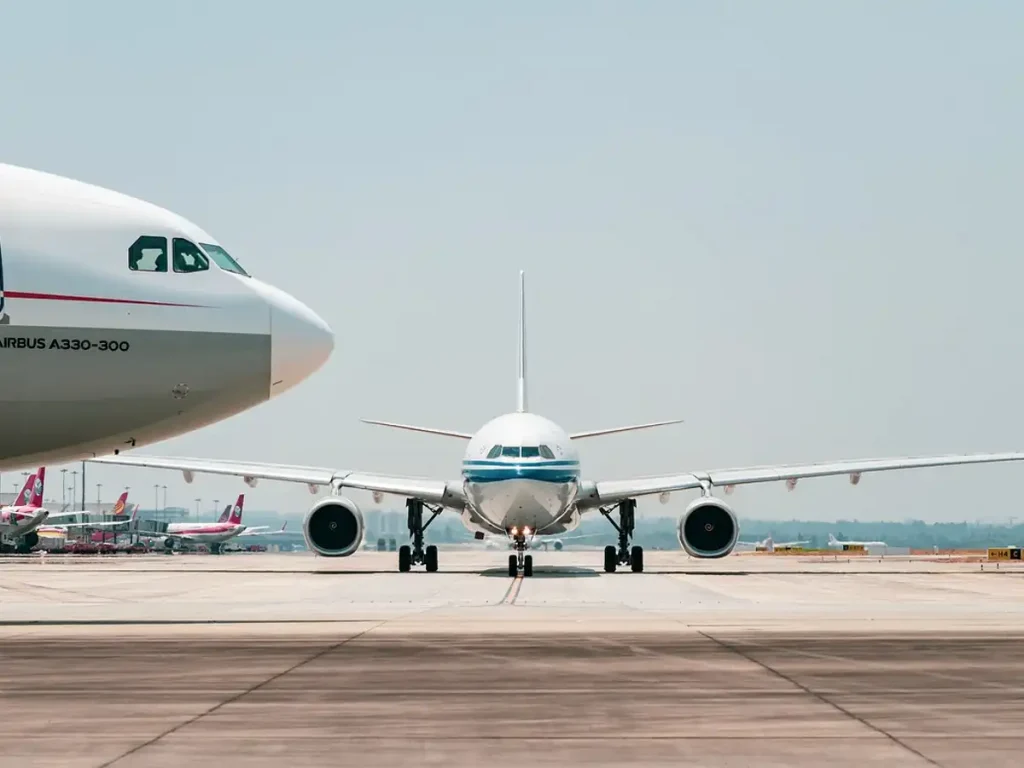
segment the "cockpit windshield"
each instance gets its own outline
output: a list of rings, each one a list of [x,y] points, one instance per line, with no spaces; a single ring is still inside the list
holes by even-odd
[[[523,446],[521,456],[524,458],[534,458],[539,457],[540,454],[539,447],[533,446]]]
[[[206,243],[200,243],[201,247],[218,266],[223,270],[244,276],[249,277],[248,273],[220,246]]]

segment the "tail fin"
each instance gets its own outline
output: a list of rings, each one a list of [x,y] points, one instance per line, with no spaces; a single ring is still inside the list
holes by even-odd
[[[518,344],[517,389],[517,412],[522,413],[526,412],[528,408],[527,388],[526,349],[525,302],[525,285],[524,270],[519,273],[520,280]]]
[[[42,507],[43,503],[44,486],[45,482],[45,467],[40,467],[35,475],[29,505],[33,507]]]
[[[233,508],[231,504],[227,504],[224,509],[218,520],[218,522],[222,523],[227,522],[231,514],[232,508]]]
[[[233,524],[241,524],[242,520],[242,515],[244,500],[244,494],[240,494],[233,509],[231,511],[229,522]]]
[[[34,474],[29,475],[21,491],[15,499],[12,506],[27,506],[30,501],[35,480],[35,472]]]
[[[831,544],[835,544],[839,543],[833,534],[830,533],[828,539],[828,543]]]
[[[126,503],[128,495],[128,491],[124,491],[117,500],[112,510],[112,515],[117,516],[124,515],[126,508]]]

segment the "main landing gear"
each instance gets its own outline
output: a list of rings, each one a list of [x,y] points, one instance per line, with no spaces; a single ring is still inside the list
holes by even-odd
[[[412,541],[412,545],[404,545],[398,548],[399,572],[409,572],[412,565],[425,565],[427,572],[436,572],[438,568],[438,558],[437,547],[433,545],[424,547],[423,543],[425,530],[442,511],[441,507],[427,508],[433,513],[424,525],[423,518],[424,502],[417,499],[408,499],[406,503],[408,512],[408,528]]]
[[[524,577],[531,577],[533,573],[533,560],[532,555],[526,553],[527,545],[527,534],[530,529],[525,529],[521,532],[513,528],[511,532],[513,547],[516,553],[509,556],[508,565],[508,572],[510,577],[516,577],[521,572]]]
[[[629,565],[634,573],[643,572],[643,548],[639,546],[629,546],[634,532],[636,499],[625,499],[617,505],[619,521],[617,523],[611,516],[612,508],[603,508],[599,510],[618,531],[618,546],[609,545],[605,547],[604,556],[604,570],[608,573],[614,573],[618,565]]]

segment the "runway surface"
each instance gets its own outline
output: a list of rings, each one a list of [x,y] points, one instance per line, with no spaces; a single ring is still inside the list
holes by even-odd
[[[504,574],[504,552],[443,552],[439,574],[396,574],[394,553],[362,553],[341,562],[299,555],[0,558],[0,711],[6,724],[0,766],[178,766],[200,759],[224,766],[479,766],[492,764],[618,766],[979,766],[1018,765],[1024,752],[1024,571],[1018,566],[863,558],[732,557],[712,562],[691,560],[681,553],[648,553],[648,573],[600,573],[600,552],[537,553],[535,577],[516,581]]]

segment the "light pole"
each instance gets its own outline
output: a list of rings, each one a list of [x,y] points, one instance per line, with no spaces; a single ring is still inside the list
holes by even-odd
[[[72,493],[71,501],[73,506],[77,493],[77,479],[78,471],[74,469],[71,473],[73,478]]]
[[[82,476],[83,480],[81,502],[82,500],[82,511],[85,512],[85,503],[86,481],[85,462],[84,460],[81,462],[82,466]]]
[[[99,513],[101,509],[101,490],[102,484],[97,482],[97,512]]]
[[[167,504],[167,486],[162,484],[161,488],[163,491],[163,499],[162,510],[166,510]]]
[[[219,500],[215,499],[213,501],[213,513],[214,521],[218,517],[217,513],[219,508]]]
[[[200,518],[200,510],[201,498],[197,498],[195,499],[196,507],[196,520],[198,521]]]
[[[66,485],[66,474],[68,470],[65,468],[61,469],[62,481],[62,509],[66,508],[67,504],[66,495],[67,490]]]
[[[156,515],[159,511],[159,488],[160,488],[159,484],[154,484],[154,499],[155,497],[154,506],[154,512]]]

